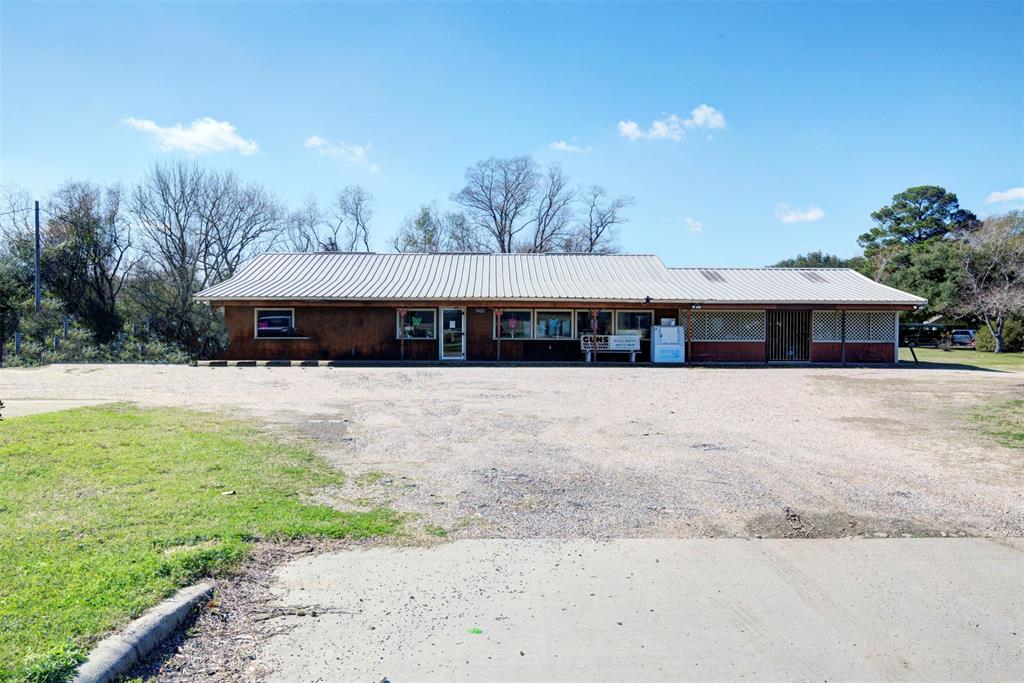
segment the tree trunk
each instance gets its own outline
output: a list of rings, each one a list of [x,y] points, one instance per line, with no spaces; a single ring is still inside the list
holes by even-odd
[[[995,344],[994,353],[1003,353],[1004,348],[1003,335],[1003,330],[1005,321],[1003,315],[998,315],[996,321],[996,327],[993,334]]]

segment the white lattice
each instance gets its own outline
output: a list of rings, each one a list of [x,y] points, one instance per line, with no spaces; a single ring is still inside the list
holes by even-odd
[[[841,341],[842,330],[841,325],[841,315],[839,311],[823,310],[816,310],[812,312],[812,341],[819,342],[836,342]]]
[[[765,337],[765,311],[712,311],[698,310],[692,312],[691,327],[691,337],[693,341],[763,341]]]
[[[893,342],[896,337],[896,318],[894,313],[890,312],[847,311],[846,316],[846,340],[852,342]]]
[[[897,333],[896,316],[893,312],[875,312],[871,314],[870,324],[871,328],[870,333],[874,341],[880,341],[891,342],[896,340]]]

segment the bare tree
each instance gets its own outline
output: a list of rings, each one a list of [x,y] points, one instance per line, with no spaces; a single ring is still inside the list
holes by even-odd
[[[3,246],[9,248],[19,240],[31,235],[33,228],[33,198],[27,190],[13,185],[5,185],[0,188],[0,234],[3,238]]]
[[[333,252],[340,251],[339,238],[341,223],[336,222],[328,223],[315,197],[310,195],[305,200],[302,206],[288,215],[286,221],[285,240],[290,249],[301,252]]]
[[[193,295],[209,282],[211,276],[203,270],[203,257],[208,249],[209,223],[204,217],[205,190],[207,175],[194,162],[178,161],[154,164],[134,191],[131,210],[142,236],[140,248],[144,258],[133,292],[140,307],[148,313],[157,332],[166,338],[199,352],[205,344],[211,325],[194,307]]]
[[[625,209],[635,204],[635,198],[623,194],[609,200],[605,188],[595,185],[588,188],[582,199],[583,207],[581,212],[582,218],[576,229],[566,242],[567,251],[594,253],[615,253],[618,249],[616,238],[617,226],[627,222],[628,218],[622,214]]]
[[[369,225],[373,215],[373,199],[371,194],[361,186],[356,185],[346,187],[337,194],[332,210],[333,218],[337,225],[344,227],[344,249],[351,252],[363,250],[370,252],[369,237],[370,229]]]
[[[204,282],[224,280],[232,276],[239,266],[257,253],[272,248],[281,236],[285,213],[283,206],[260,184],[241,182],[234,173],[229,171],[222,174],[207,174],[201,183],[200,212],[204,223],[201,241],[201,270]]]
[[[963,268],[966,275],[961,291],[960,311],[981,317],[995,340],[995,353],[1004,351],[1003,330],[1007,317],[1024,313],[1024,212],[1013,211],[1006,214],[987,218],[980,227],[963,235],[960,252]]]
[[[532,242],[526,250],[533,252],[548,252],[560,249],[564,244],[574,217],[573,205],[577,199],[579,192],[569,186],[570,179],[556,163],[549,167],[546,175],[541,181],[534,210],[533,231]]]
[[[416,215],[408,217],[392,240],[392,244],[396,251],[404,253],[471,252],[486,251],[479,242],[478,235],[461,212],[442,212],[436,203],[422,205]]]
[[[451,199],[463,207],[472,226],[490,237],[494,251],[505,253],[516,251],[518,246],[517,236],[534,221],[536,216],[530,211],[538,184],[537,164],[528,155],[508,159],[489,158],[466,170],[464,189],[453,195]]]

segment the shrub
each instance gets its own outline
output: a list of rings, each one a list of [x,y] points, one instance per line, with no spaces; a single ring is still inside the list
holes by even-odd
[[[37,327],[27,326],[30,332],[23,337],[19,354],[15,356],[13,339],[8,338],[4,351],[4,366],[9,367],[31,367],[54,363],[161,363],[184,364],[190,361],[187,353],[175,346],[159,340],[149,340],[123,332],[108,344],[97,344],[86,329],[76,324],[70,324],[66,340],[62,335],[62,325],[51,325]],[[58,348],[54,349],[54,336],[60,336]],[[41,343],[37,334],[45,335]]]
[[[1003,331],[1004,351],[1013,352],[1024,350],[1024,325],[1020,319],[1010,318],[1005,321]],[[979,328],[976,337],[976,350],[984,352],[995,352],[995,339],[986,325],[982,324]]]

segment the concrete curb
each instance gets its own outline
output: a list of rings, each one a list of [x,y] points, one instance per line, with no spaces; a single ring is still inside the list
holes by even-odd
[[[208,580],[180,590],[171,597],[150,609],[120,632],[103,639],[91,652],[87,660],[78,671],[73,683],[107,683],[126,673],[168,637],[190,614],[197,605],[209,600],[213,596],[214,584]]]

